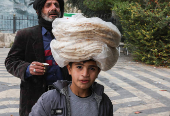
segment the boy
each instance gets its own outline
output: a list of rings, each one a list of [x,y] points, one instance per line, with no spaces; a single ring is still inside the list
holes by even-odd
[[[72,82],[64,81],[58,81],[53,84],[55,89],[49,91],[43,94],[39,99],[37,103],[33,107],[30,116],[58,116],[56,115],[65,116],[113,116],[113,106],[109,98],[104,92],[104,87],[101,85],[95,82],[95,80],[98,76],[100,70],[108,70],[113,67],[116,62],[118,58],[118,53],[115,46],[118,46],[120,39],[120,33],[117,29],[113,24],[105,22],[98,18],[86,18],[80,15],[77,15],[69,19],[58,19],[54,21],[53,26],[53,33],[55,36],[56,40],[52,41],[50,46],[53,54],[54,58],[60,67],[67,66],[68,71],[72,78]]]

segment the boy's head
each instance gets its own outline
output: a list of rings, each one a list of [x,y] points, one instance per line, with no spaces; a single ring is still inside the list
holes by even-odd
[[[52,24],[53,28],[52,32],[56,39],[51,41],[50,45],[52,54],[55,60],[60,67],[63,67],[67,65],[67,68],[69,73],[72,77],[72,83],[70,87],[74,90],[73,94],[76,91],[89,90],[89,88],[93,83],[97,77],[100,71],[100,69],[106,71],[104,70],[108,70],[113,67],[117,61],[118,57],[118,52],[116,48],[119,44],[121,36],[121,35],[117,27],[110,23],[104,21],[99,18],[85,18],[84,16],[80,15],[76,15],[72,17],[67,19],[58,19],[58,18],[54,20]]]
[[[97,66],[96,61],[92,60],[85,60],[87,61],[77,62],[72,62],[67,65],[67,68],[69,73],[72,77],[72,87],[82,89],[84,90],[89,88],[93,83],[98,76],[99,72],[100,72],[100,68]]]

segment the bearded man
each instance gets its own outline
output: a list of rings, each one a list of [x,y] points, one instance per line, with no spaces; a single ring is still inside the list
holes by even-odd
[[[38,16],[38,21],[39,25],[32,27],[26,28],[18,31],[15,38],[13,45],[10,50],[5,60],[5,64],[7,71],[16,77],[20,78],[21,79],[20,90],[20,101],[19,112],[20,116],[28,116],[28,115],[31,110],[32,106],[36,103],[38,99],[42,94],[48,90],[52,89],[52,83],[58,80],[71,80],[70,76],[68,79],[68,72],[66,68],[67,67],[61,68],[59,67],[55,61],[51,53],[50,44],[51,40],[55,39],[51,31],[52,29],[52,22],[57,18],[63,17],[64,9],[64,1],[62,0],[35,0],[33,3],[33,8],[35,9]],[[43,63],[48,63],[49,65],[47,71],[45,68]]]

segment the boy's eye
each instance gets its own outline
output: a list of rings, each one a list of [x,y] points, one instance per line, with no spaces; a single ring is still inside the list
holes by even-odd
[[[92,67],[89,69],[94,71],[95,69],[96,68]]]
[[[83,67],[81,66],[77,66],[78,69],[81,69]]]

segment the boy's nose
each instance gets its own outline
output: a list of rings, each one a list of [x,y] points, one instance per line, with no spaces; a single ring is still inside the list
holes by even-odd
[[[84,77],[88,77],[89,76],[89,72],[88,69],[84,69],[82,73],[82,74]]]

